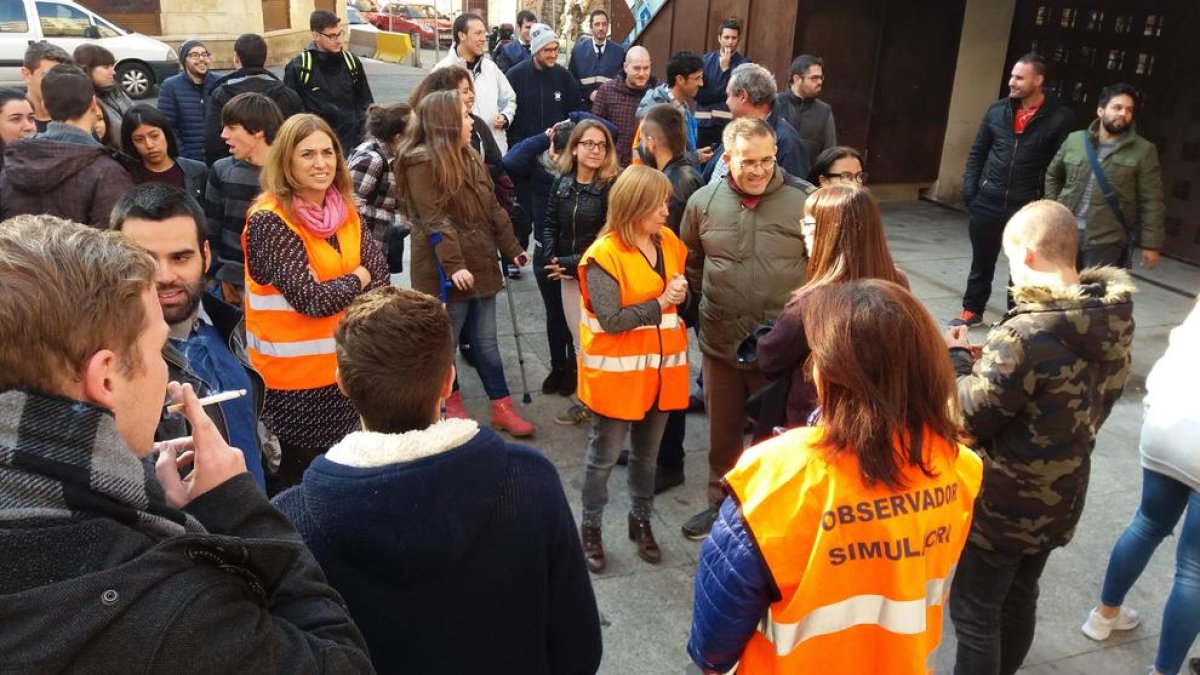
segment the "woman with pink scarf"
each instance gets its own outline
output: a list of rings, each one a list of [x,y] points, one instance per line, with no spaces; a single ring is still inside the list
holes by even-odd
[[[376,240],[363,230],[352,197],[352,182],[337,137],[322,119],[309,113],[291,117],[280,127],[261,173],[262,193],[248,211],[243,240],[246,262],[246,347],[254,368],[262,375],[267,389],[262,420],[281,442],[282,462],[275,489],[298,484],[310,461],[360,426],[358,415],[337,386],[333,334],[347,306],[360,294],[389,282],[387,262]]]

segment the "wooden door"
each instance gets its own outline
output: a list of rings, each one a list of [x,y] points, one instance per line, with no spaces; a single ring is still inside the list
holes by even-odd
[[[1103,87],[1121,81],[1138,88],[1141,97],[1135,112],[1136,131],[1157,146],[1162,166],[1166,214],[1167,243],[1163,253],[1200,263],[1200,135],[1200,80],[1195,76],[1200,65],[1200,51],[1190,41],[1200,27],[1200,10],[1195,0],[1094,0],[1067,3],[1042,0],[1017,0],[1005,71],[998,73],[998,96],[1007,95],[1007,70],[1021,55],[1035,50],[1050,62],[1045,88],[1074,109],[1081,128],[1095,120],[1099,93]]]

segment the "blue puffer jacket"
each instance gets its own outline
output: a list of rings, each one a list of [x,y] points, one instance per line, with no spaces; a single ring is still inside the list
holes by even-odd
[[[175,132],[180,145],[180,157],[205,162],[204,142],[206,99],[215,83],[219,78],[211,72],[206,74],[204,81],[200,84],[194,83],[186,73],[181,72],[166,79],[161,85],[158,103],[158,108],[164,115]]]
[[[737,663],[759,620],[771,603],[779,600],[781,596],[762,557],[752,539],[735,501],[727,497],[720,506],[719,515],[702,547],[694,587],[693,623],[687,649],[693,661],[705,671],[727,672]],[[739,607],[737,615],[731,616],[721,611],[721,607]]]

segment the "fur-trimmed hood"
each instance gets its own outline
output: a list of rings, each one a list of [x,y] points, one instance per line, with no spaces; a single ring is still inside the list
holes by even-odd
[[[1029,329],[1051,333],[1061,344],[1088,361],[1100,361],[1115,358],[1126,352],[1133,333],[1132,296],[1136,288],[1127,270],[1107,266],[1086,269],[1080,272],[1080,284],[1063,287],[1033,286],[1014,286],[1012,290],[1016,305],[1006,316],[1003,323],[1015,326],[1030,323]]]

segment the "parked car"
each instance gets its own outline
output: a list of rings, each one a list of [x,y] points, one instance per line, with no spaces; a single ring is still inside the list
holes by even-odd
[[[421,45],[432,45],[436,37],[434,28],[422,25],[410,19],[406,11],[402,11],[402,5],[385,5],[367,21],[381,30],[400,33],[407,33],[415,37],[419,36]]]
[[[150,97],[165,78],[179,71],[179,61],[174,49],[165,43],[143,35],[126,31],[110,21],[70,0],[0,0],[0,86],[23,86],[21,67],[25,51],[29,43],[43,39],[64,48],[70,55],[78,45],[89,42],[101,45],[113,53],[116,59],[116,80],[131,98],[142,99]]]
[[[437,30],[439,39],[442,45],[448,46],[453,42],[452,24],[448,18],[438,13],[434,6],[426,4],[392,3],[386,6],[388,11],[393,11],[425,27]]]

